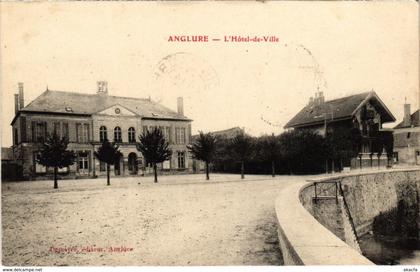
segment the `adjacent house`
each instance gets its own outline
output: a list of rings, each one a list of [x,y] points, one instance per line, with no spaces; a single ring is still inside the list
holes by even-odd
[[[372,159],[375,155],[373,151],[374,150],[375,142],[379,140],[378,135],[378,131],[385,131],[383,124],[397,120],[383,102],[374,91],[369,91],[332,100],[326,101],[322,92],[316,93],[315,97],[311,97],[309,103],[288,122],[284,127],[286,129],[307,129],[315,131],[321,135],[326,135],[327,131],[333,130],[338,128],[351,130],[353,128],[358,128],[362,136],[359,157],[346,162],[344,166],[352,166],[353,168],[363,166],[372,166]]]
[[[220,137],[227,139],[232,139],[238,135],[244,133],[244,129],[239,127],[234,127],[227,129],[218,131],[210,132],[213,136]],[[204,162],[199,160],[193,159],[193,171],[195,172],[199,172],[204,171],[205,167],[205,163]],[[192,137],[192,141],[193,141],[198,138],[199,135],[193,135]]]
[[[394,161],[400,164],[413,165],[420,165],[420,121],[419,110],[418,110],[411,114],[410,104],[405,103],[404,108],[404,117],[402,122],[397,125],[394,129]]]
[[[187,171],[192,167],[186,147],[190,140],[192,120],[183,115],[183,99],[178,97],[178,111],[171,110],[149,99],[114,96],[108,95],[108,84],[104,80],[97,83],[97,92],[93,94],[46,90],[28,105],[24,105],[24,95],[23,84],[19,83],[19,90],[15,97],[15,117],[11,123],[13,132],[13,144],[12,148],[15,161],[22,166],[24,178],[35,178],[48,174],[50,170],[37,163],[35,159],[41,144],[46,138],[48,134],[56,133],[61,136],[69,139],[69,149],[74,150],[77,155],[76,163],[68,168],[60,169],[61,175],[80,176],[96,176],[105,174],[105,165],[97,160],[93,153],[101,144],[104,139],[118,143],[123,156],[111,169],[114,175],[140,175],[148,165],[143,159],[141,154],[136,148],[136,143],[140,134],[145,131],[157,127],[162,130],[173,152],[172,158],[160,165],[161,170]]]

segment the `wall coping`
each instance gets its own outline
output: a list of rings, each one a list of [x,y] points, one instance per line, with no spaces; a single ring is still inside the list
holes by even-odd
[[[352,248],[321,224],[305,209],[300,200],[301,192],[306,188],[313,185],[314,182],[320,182],[334,179],[393,172],[405,172],[418,171],[420,168],[414,168],[410,168],[374,170],[372,171],[362,171],[355,173],[349,173],[345,174],[341,173],[308,180],[304,180],[292,184],[281,191],[275,202],[275,208],[279,226],[279,233],[288,244],[293,255],[297,256],[298,262],[307,265],[374,265],[374,263]]]
[[[367,175],[378,174],[394,172],[410,172],[419,171],[420,167],[412,167],[408,168],[400,168],[394,169],[396,168],[386,169],[378,169],[374,170],[362,171],[354,173],[339,173],[321,177],[317,178],[309,179],[306,180],[306,183],[311,183],[309,186],[314,182],[319,182],[326,181],[348,177],[366,176]]]

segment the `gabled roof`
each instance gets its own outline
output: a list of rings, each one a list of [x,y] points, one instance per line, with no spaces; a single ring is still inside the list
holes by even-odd
[[[410,116],[411,120],[410,125],[404,125],[404,121],[400,122],[397,126],[394,127],[394,129],[406,128],[411,127],[419,127],[420,125],[420,110],[417,110]]]
[[[38,112],[53,113],[76,114],[80,114],[89,115],[97,113],[114,105],[121,105],[139,116],[144,118],[185,120],[190,121],[188,118],[162,105],[148,99],[112,96],[104,94],[87,94],[71,92],[55,91],[47,90],[21,110],[21,112]]]
[[[327,120],[333,120],[338,121],[352,118],[358,109],[370,100],[381,114],[382,120],[383,123],[395,121],[395,118],[385,105],[380,99],[374,91],[370,92],[365,92],[336,99],[327,101],[318,105],[312,104],[306,106],[291,119],[284,127],[285,128],[299,127],[315,125],[324,123],[325,117],[325,113],[327,113]]]

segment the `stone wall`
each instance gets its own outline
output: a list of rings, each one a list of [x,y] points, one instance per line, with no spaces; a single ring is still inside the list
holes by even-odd
[[[296,183],[283,190],[276,201],[276,210],[279,226],[279,239],[285,265],[329,265],[358,264],[369,265],[374,264],[362,255],[358,241],[359,237],[372,229],[373,222],[380,215],[392,212],[403,202],[409,207],[419,205],[418,200],[420,189],[420,169],[408,169],[373,171],[365,173],[339,175],[321,178],[305,182]],[[315,181],[317,185],[317,199],[315,199]]]
[[[281,191],[275,203],[276,213],[279,225],[279,241],[285,265],[372,265],[373,263],[368,260],[357,251],[344,242],[316,220],[304,207],[300,201],[301,196],[308,201],[312,203],[312,197],[308,194],[301,194],[302,191],[309,191],[313,189],[310,183],[303,180],[292,184]],[[324,215],[341,213],[336,208],[328,208]],[[331,199],[326,198],[326,202],[333,202],[335,205],[335,198]],[[325,206],[324,203],[320,204],[318,205]]]
[[[341,181],[343,191],[343,195],[347,201],[350,213],[352,215],[357,235],[360,236],[370,230],[375,217],[382,213],[389,211],[397,207],[400,200],[412,202],[416,201],[416,197],[420,182],[420,170],[413,170],[409,171],[391,171],[379,173],[342,177]]]

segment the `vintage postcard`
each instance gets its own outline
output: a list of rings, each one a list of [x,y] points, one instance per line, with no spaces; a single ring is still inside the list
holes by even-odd
[[[352,1],[102,2],[0,2],[1,172],[2,271],[46,271],[70,268],[89,270],[101,267],[116,270],[184,266],[221,266],[213,269],[286,269],[296,265],[323,266],[314,269],[331,269],[332,265],[361,265],[366,269],[383,269],[392,265],[404,266],[405,271],[418,271],[420,262],[420,220],[419,5],[417,1]]]

